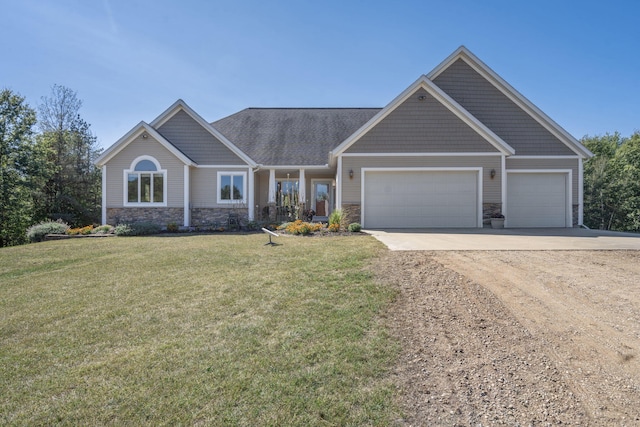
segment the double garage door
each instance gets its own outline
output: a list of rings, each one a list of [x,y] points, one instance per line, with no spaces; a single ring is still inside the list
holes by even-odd
[[[403,171],[365,171],[363,187],[363,208],[362,212],[364,226],[368,228],[415,228],[478,227],[480,203],[478,170],[453,170],[449,171],[437,170],[407,170]]]
[[[473,228],[482,226],[481,190],[479,183],[479,170],[376,170],[364,171],[362,194],[362,218],[364,227],[371,228]],[[566,172],[551,173],[528,172],[508,172],[507,177],[507,223],[510,228],[519,227],[571,227],[572,222],[569,202],[571,198],[570,181],[570,174]]]

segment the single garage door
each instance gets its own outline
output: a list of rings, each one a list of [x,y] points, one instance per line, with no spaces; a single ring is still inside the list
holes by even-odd
[[[369,228],[431,228],[454,227],[479,227],[478,208],[479,203],[478,170],[462,171],[432,171],[364,171],[363,208],[363,226]]]
[[[569,173],[517,173],[513,172],[507,174],[507,223],[509,227],[571,227],[568,212],[568,206],[569,192],[568,187]]]

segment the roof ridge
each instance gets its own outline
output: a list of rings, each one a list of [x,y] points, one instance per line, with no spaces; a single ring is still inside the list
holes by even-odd
[[[381,109],[384,107],[248,107],[243,110],[260,109],[264,110],[268,109],[275,110],[281,109],[302,110],[323,110],[334,109],[332,110],[341,109],[361,110],[370,109]]]

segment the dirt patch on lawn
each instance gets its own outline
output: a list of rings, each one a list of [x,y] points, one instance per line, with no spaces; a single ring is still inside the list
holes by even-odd
[[[389,315],[390,327],[402,344],[402,354],[394,372],[404,413],[403,425],[640,425],[640,251],[558,251],[396,252],[388,251],[375,268],[380,279],[397,285],[400,293]]]

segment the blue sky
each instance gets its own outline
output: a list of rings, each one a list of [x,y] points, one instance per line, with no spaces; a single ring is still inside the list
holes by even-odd
[[[55,83],[73,88],[83,102],[82,117],[89,122],[102,147],[108,147],[141,120],[150,122],[180,97],[209,122],[249,107],[383,107],[422,74],[426,74],[462,44],[575,137],[618,131],[625,137],[640,129],[640,32],[637,28],[640,4],[637,0],[583,1],[555,0],[383,1],[298,1],[86,0],[0,0],[3,22],[0,28],[0,86],[20,93],[35,108]]]

